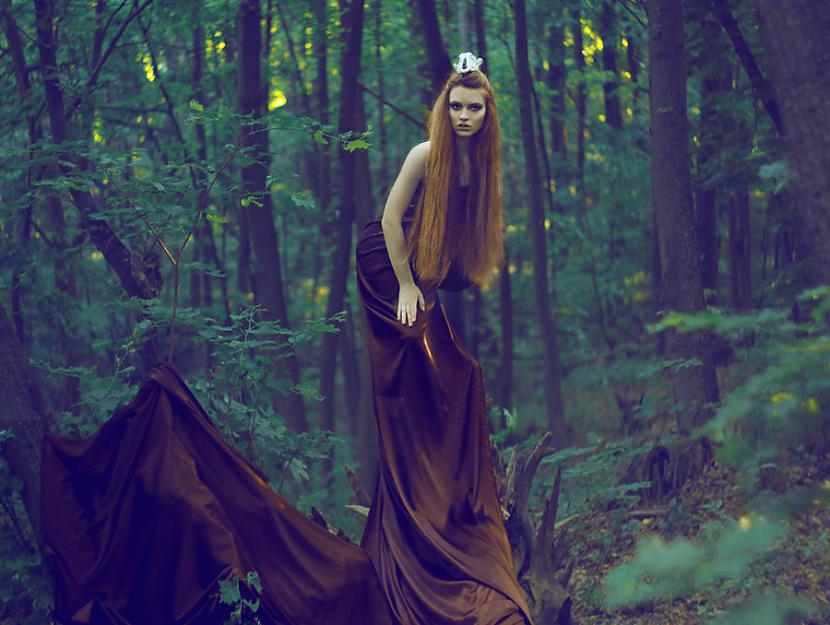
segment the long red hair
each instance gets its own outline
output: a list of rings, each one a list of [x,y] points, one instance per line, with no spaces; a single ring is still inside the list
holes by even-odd
[[[417,273],[421,282],[438,283],[446,277],[451,263],[455,259],[468,279],[480,286],[488,283],[496,274],[504,259],[503,230],[503,204],[500,157],[500,132],[494,96],[489,80],[483,72],[477,70],[460,74],[453,71],[445,83],[431,110],[427,125],[430,147],[422,189],[407,240],[407,252],[414,260]],[[463,210],[447,210],[458,204],[460,165],[459,147],[449,118],[449,92],[457,85],[483,89],[485,96],[485,118],[480,129],[469,138],[470,163],[471,167],[467,203]]]

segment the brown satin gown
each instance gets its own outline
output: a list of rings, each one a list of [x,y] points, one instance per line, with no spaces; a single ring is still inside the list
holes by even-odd
[[[379,476],[361,543],[375,567],[393,614],[404,625],[523,625],[531,621],[523,590],[518,584],[495,485],[492,465],[481,367],[460,342],[450,326],[435,288],[426,289],[412,272],[425,298],[425,311],[418,310],[415,323],[409,328],[396,319],[399,284],[392,268],[378,217],[367,224],[356,247],[357,282],[368,320],[368,340],[379,441]],[[440,289],[459,290],[471,286],[455,264]],[[402,222],[407,233],[416,203],[411,202]],[[462,186],[454,210],[464,210],[467,190]]]
[[[50,435],[44,442],[42,472],[44,550],[55,566],[55,612],[61,622],[101,625],[175,625],[224,623],[227,612],[218,603],[218,581],[257,570],[263,587],[258,615],[262,623],[278,625],[395,625],[372,566],[361,548],[340,539],[313,522],[266,485],[262,475],[226,442],[180,377],[168,365],[160,365],[151,373],[130,405],[117,411],[91,438],[77,441]]]

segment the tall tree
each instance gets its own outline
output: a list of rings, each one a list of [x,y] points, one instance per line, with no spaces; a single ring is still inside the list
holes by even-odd
[[[830,49],[826,44],[826,37],[830,29],[830,3],[807,0],[794,0],[784,3],[768,0],[756,0],[758,20],[773,84],[780,104],[785,143],[793,173],[793,183],[799,198],[799,227],[806,247],[811,277],[814,283],[830,284],[830,158],[825,141],[830,132]]]
[[[691,186],[691,177],[688,153],[688,121],[686,113],[686,73],[683,0],[648,0],[651,128],[651,182],[653,207],[658,240],[661,275],[658,297],[662,310],[694,313],[704,309],[704,303]],[[687,361],[671,370],[672,392],[679,410],[677,419],[680,432],[688,433],[706,417],[705,404],[718,401],[718,387],[707,335],[701,332],[679,333],[670,332],[666,341],[666,349],[671,358]],[[689,362],[697,358],[697,364]]]
[[[564,401],[561,387],[562,373],[555,320],[551,313],[547,267],[547,249],[543,195],[533,125],[533,113],[531,109],[531,79],[528,50],[526,6],[524,0],[516,0],[514,5],[515,15],[515,50],[519,108],[530,209],[529,229],[531,233],[533,246],[533,279],[544,364],[544,377],[542,381],[545,392],[548,426],[556,438],[558,445],[566,445],[570,438],[570,430],[564,417]]]
[[[346,291],[346,280],[350,269],[352,233],[356,214],[356,197],[362,192],[357,177],[366,175],[366,171],[358,171],[358,158],[363,157],[361,170],[368,169],[365,151],[349,151],[341,149],[338,153],[340,168],[340,193],[335,244],[326,313],[329,318],[343,309]],[[358,104],[358,99],[364,98],[358,84],[361,69],[362,42],[364,19],[363,0],[350,0],[344,21],[346,43],[341,60],[342,74],[338,128],[340,134],[356,129],[355,125],[359,117],[363,118],[363,106]],[[321,425],[325,429],[334,430],[335,405],[334,400],[335,378],[339,334],[324,334],[321,356],[321,392],[323,398]]]
[[[243,148],[249,151],[250,161],[241,168],[242,190],[247,196],[246,216],[254,254],[254,272],[257,300],[263,307],[264,319],[278,322],[285,328],[290,327],[287,313],[277,234],[274,222],[271,194],[267,184],[270,162],[268,133],[261,121],[264,103],[260,66],[261,50],[260,6],[258,0],[240,0],[237,13],[237,32],[239,51],[237,66],[238,106],[241,114],[250,116],[250,123],[242,125],[240,141]],[[304,402],[299,394],[291,392],[279,404],[290,428],[300,431],[307,429]],[[295,384],[299,381],[299,364],[292,351],[285,360],[291,381]],[[278,335],[276,340],[285,341],[284,336]]]

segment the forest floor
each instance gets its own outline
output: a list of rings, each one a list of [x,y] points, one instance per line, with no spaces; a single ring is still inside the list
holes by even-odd
[[[570,529],[568,541],[576,565],[568,588],[573,600],[572,617],[575,625],[641,624],[645,625],[706,624],[715,621],[753,596],[774,593],[780,596],[797,596],[812,602],[816,611],[810,619],[802,622],[809,625],[830,624],[830,505],[815,506],[806,514],[786,521],[788,533],[750,566],[742,580],[726,580],[711,585],[690,596],[666,600],[654,600],[645,605],[609,612],[604,609],[602,581],[608,571],[632,559],[638,539],[655,535],[668,542],[681,536],[694,541],[706,524],[739,519],[748,513],[751,503],[738,472],[715,462],[701,476],[687,482],[673,500],[644,503],[637,510],[668,510],[664,513],[640,518],[624,508],[592,513],[579,519]],[[809,460],[793,456],[782,459],[774,490],[781,493],[812,486],[830,489],[830,452],[824,456]],[[730,622],[752,625],[781,622],[770,615],[754,615]]]

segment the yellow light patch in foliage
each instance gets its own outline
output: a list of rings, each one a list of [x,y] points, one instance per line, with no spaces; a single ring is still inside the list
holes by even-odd
[[[642,524],[648,526],[646,525],[650,525],[653,521],[654,520],[650,517],[647,517],[642,519]]]
[[[631,81],[632,77],[631,73],[627,70],[623,70],[620,72],[622,77],[628,81]]]
[[[137,115],[136,119],[136,123],[140,123],[139,124],[143,122],[143,115]]]
[[[606,121],[606,117],[604,113],[600,113],[597,117],[599,121],[604,122]]]
[[[647,291],[635,291],[632,295],[632,300],[636,303],[641,303],[649,298],[650,293]]]
[[[621,45],[623,49],[628,49],[629,43],[628,39],[624,37],[621,40]]]
[[[814,397],[810,397],[804,402],[806,410],[813,414],[817,413],[819,409],[818,401]]]
[[[318,287],[316,293],[316,298],[319,302],[322,299],[327,298],[330,290],[328,286],[323,285]]]
[[[551,222],[550,219],[546,218],[544,221],[544,225],[546,230],[549,230],[551,226]]]
[[[312,47],[312,43],[310,42],[306,42],[304,45],[305,50],[307,51],[311,51]]]
[[[638,285],[646,283],[646,275],[644,271],[639,271],[632,276],[624,278],[624,284],[627,286]]]
[[[272,22],[272,24],[270,28],[270,32],[271,34],[275,34],[277,31],[277,26],[275,22]]]
[[[589,139],[590,137],[590,132],[588,128],[587,127],[583,129],[583,136],[585,139]]]
[[[245,293],[245,298],[248,302],[252,302],[254,299],[254,293],[250,291]]]
[[[516,273],[517,271],[517,266],[516,264],[511,262],[508,266],[508,271],[511,275]]]
[[[740,529],[745,532],[749,531],[752,525],[752,521],[750,517],[746,515],[740,516],[739,523]]]
[[[754,193],[753,193],[756,198],[761,198],[765,196],[764,192],[760,189],[755,188]]]
[[[633,117],[633,110],[630,106],[625,108],[626,116],[627,120],[631,120]]]
[[[279,89],[273,89],[271,93],[271,97],[269,101],[268,106],[269,111],[281,107],[285,105],[287,101],[285,94]]]
[[[151,82],[155,81],[155,75],[152,63],[151,57],[148,55],[144,55],[142,60],[143,62],[143,67],[147,80]]]
[[[586,64],[592,64],[594,55],[598,52],[602,52],[604,45],[602,39],[592,29],[587,19],[583,17],[581,20],[583,35],[583,55],[585,56]]]
[[[104,259],[103,253],[97,250],[93,251],[89,254],[90,261],[91,260],[97,262],[98,262]]]
[[[339,75],[339,71],[337,67],[333,67],[331,70],[331,74],[332,76],[336,76]]]
[[[793,399],[793,395],[791,393],[784,391],[780,391],[771,397],[771,402],[776,405]]]
[[[548,59],[544,59],[543,62],[543,67],[545,71],[550,71],[550,63]]]
[[[830,490],[830,479],[826,479],[822,484],[822,489],[829,490]]]
[[[506,232],[509,233],[515,233],[517,230],[517,226],[514,224],[508,224],[506,227]]]
[[[577,187],[574,185],[569,185],[568,188],[569,194],[573,196],[575,196],[577,193]]]
[[[304,29],[305,36],[311,36],[313,32],[313,30],[311,26],[309,26]]]
[[[550,192],[555,193],[556,191],[556,184],[554,179],[550,179],[549,182],[549,186]]]

